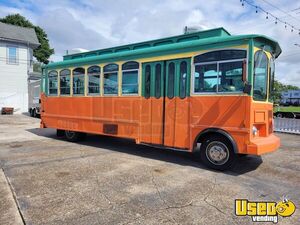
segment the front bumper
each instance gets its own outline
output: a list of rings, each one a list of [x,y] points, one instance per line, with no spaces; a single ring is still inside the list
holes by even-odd
[[[280,144],[280,140],[276,135],[272,134],[267,137],[257,137],[252,139],[249,145],[247,145],[247,153],[250,154],[257,155],[261,155],[270,152],[272,152],[279,148]]]

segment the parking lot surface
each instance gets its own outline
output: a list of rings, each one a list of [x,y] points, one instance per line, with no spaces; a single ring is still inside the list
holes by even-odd
[[[300,224],[300,136],[288,134],[278,134],[281,138],[282,145],[278,151],[259,157],[249,156],[240,158],[236,166],[228,172],[218,172],[207,169],[191,154],[160,149],[137,145],[133,141],[102,136],[88,136],[86,140],[80,143],[70,143],[61,138],[57,138],[53,129],[39,129],[39,120],[24,115],[0,116],[0,163],[3,174],[0,178],[0,224],[159,224],[253,224],[251,217],[237,217],[234,213],[234,199],[243,199],[279,202],[284,195],[294,202],[298,208],[292,216],[287,218],[279,217],[279,224]]]

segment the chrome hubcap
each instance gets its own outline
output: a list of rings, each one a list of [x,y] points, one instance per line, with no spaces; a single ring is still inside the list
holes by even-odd
[[[214,164],[217,165],[222,165],[226,163],[228,161],[229,157],[229,151],[226,145],[221,142],[217,141],[213,141],[207,146],[206,151],[206,155],[209,161]]]

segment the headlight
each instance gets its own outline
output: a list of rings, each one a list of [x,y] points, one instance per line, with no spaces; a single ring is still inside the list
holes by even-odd
[[[258,134],[258,129],[254,126],[253,125],[252,130],[253,136],[257,136]]]

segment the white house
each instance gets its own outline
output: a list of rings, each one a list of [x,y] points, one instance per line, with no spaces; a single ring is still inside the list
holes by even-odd
[[[16,114],[17,113],[28,112],[28,78],[33,71],[33,49],[37,48],[40,44],[33,28],[23,28],[23,27],[5,24],[0,22],[0,95],[0,111],[2,107],[13,107]]]

